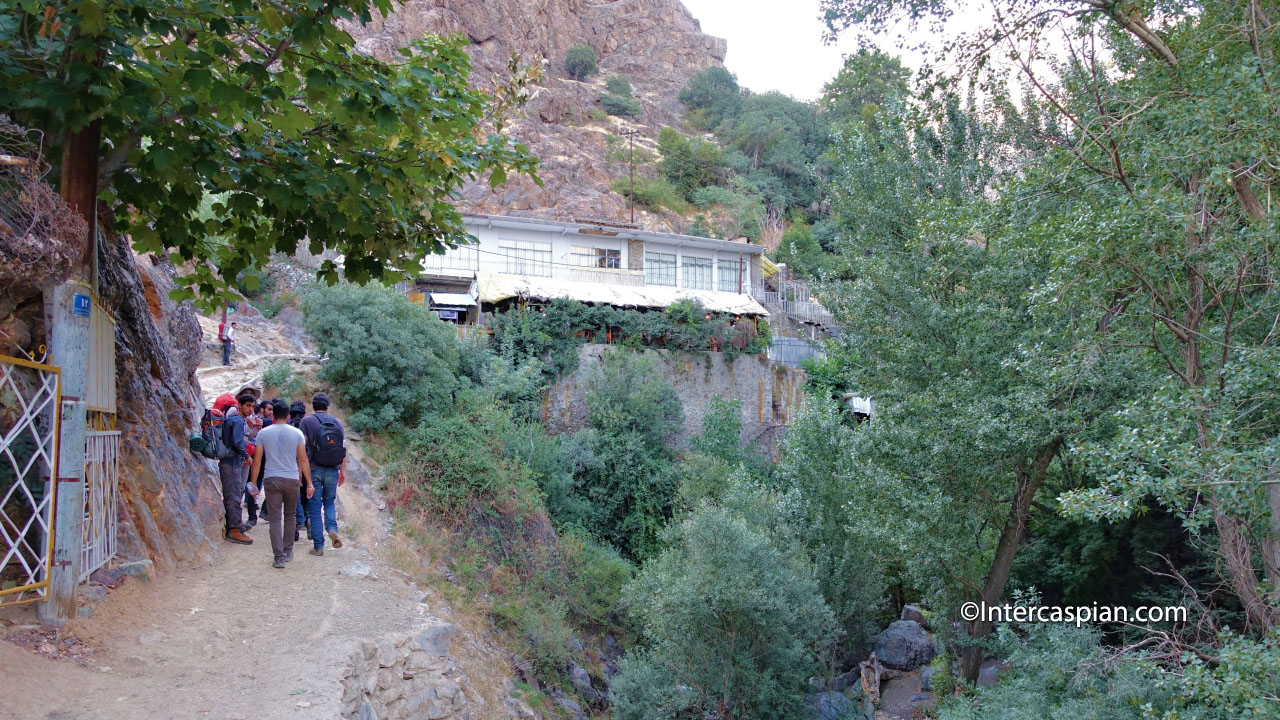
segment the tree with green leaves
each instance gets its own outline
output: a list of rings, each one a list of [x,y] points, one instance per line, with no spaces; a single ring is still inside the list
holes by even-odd
[[[736,115],[741,99],[742,91],[734,75],[721,66],[710,66],[696,72],[681,90],[678,96],[679,101],[685,105],[696,126],[706,130],[713,130],[726,118]]]
[[[644,566],[624,592],[624,605],[638,620],[646,647],[622,660],[622,673],[611,685],[613,714],[621,720],[667,720],[711,717],[767,720],[810,717],[804,701],[807,679],[821,669],[820,661],[837,629],[804,561],[786,535],[778,498],[768,491],[741,480],[720,505],[705,503],[668,531],[665,551]]]
[[[1268,2],[1164,2],[1158,12],[1140,4],[1096,0],[1010,1],[995,3],[996,16],[976,34],[955,42],[954,52],[976,81],[999,79],[983,70],[994,52],[1008,58],[1028,89],[1024,117],[1051,115],[1056,123],[1026,122],[1041,152],[998,196],[1001,244],[1018,244],[1051,261],[1030,306],[1032,316],[1068,318],[1071,333],[1095,335],[1096,357],[1135,367],[1122,404],[1093,434],[1067,443],[1097,483],[1062,494],[1059,507],[1076,516],[1103,518],[1126,516],[1155,501],[1182,517],[1188,528],[1217,543],[1222,572],[1251,629],[1262,634],[1280,625],[1280,485],[1275,478],[1280,421],[1277,344],[1280,307],[1273,242],[1280,214],[1263,200],[1277,182],[1276,57],[1280,36]],[[833,33],[851,26],[880,30],[901,17],[945,19],[957,6],[944,0],[826,0],[824,7]],[[1046,70],[1044,37],[1059,32],[1062,61]],[[958,78],[935,76],[939,84]]]
[[[832,123],[859,121],[891,101],[906,99],[909,95],[908,81],[911,72],[901,64],[900,59],[877,49],[861,48],[845,57],[844,65],[834,78],[824,85],[820,106]]]
[[[566,54],[564,64],[565,69],[573,79],[581,81],[598,71],[597,56],[591,45],[579,44],[570,48]]]
[[[92,0],[59,9],[24,0],[0,8],[0,103],[18,123],[43,133],[52,155],[65,154],[62,181],[96,182],[106,223],[131,236],[138,251],[156,253],[193,268],[174,297],[198,297],[208,305],[234,297],[227,287],[243,270],[264,263],[272,252],[294,252],[303,242],[313,252],[336,251],[345,262],[327,261],[318,272],[331,283],[341,275],[355,282],[392,279],[417,269],[423,256],[467,240],[453,199],[463,184],[487,173],[496,186],[511,172],[532,173],[537,163],[528,150],[501,133],[504,112],[526,95],[530,75],[519,73],[490,96],[467,86],[471,65],[460,40],[431,37],[405,49],[394,64],[361,55],[339,21],[370,22],[373,12],[391,12],[389,1],[329,0],[294,6],[238,0]],[[197,209],[213,194],[213,218],[198,218]]]

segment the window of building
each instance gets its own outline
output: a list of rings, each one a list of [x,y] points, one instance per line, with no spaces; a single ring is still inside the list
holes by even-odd
[[[677,284],[676,271],[677,267],[675,254],[652,252],[645,252],[645,284],[674,286]]]
[[[689,289],[702,290],[713,290],[712,260],[708,258],[685,256],[682,259],[682,287]]]
[[[498,243],[505,257],[505,272],[511,274],[541,276],[551,276],[551,247],[550,243],[516,240],[502,240]]]
[[[578,267],[594,268],[617,269],[621,268],[621,250],[600,248],[585,246],[572,246],[570,260],[571,265]]]
[[[718,277],[718,290],[725,292],[738,292],[741,284],[744,289],[748,284],[750,280],[743,274],[740,279],[741,262],[737,260],[722,260],[717,261]]]

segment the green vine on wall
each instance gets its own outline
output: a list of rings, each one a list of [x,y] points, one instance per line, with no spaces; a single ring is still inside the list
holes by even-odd
[[[711,312],[694,300],[681,300],[661,311],[622,309],[604,305],[589,305],[561,297],[540,308],[529,307],[517,308],[493,316],[488,323],[493,333],[493,347],[499,353],[517,359],[536,358],[544,364],[548,375],[557,376],[570,372],[577,366],[577,349],[588,342],[618,344],[635,349],[653,348],[695,353],[723,352],[730,363],[740,354],[763,354],[769,345],[770,333],[766,320]]]

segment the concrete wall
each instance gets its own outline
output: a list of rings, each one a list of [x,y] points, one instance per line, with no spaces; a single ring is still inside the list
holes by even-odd
[[[683,402],[686,430],[675,440],[681,447],[688,443],[688,438],[701,432],[704,415],[712,397],[741,400],[742,443],[756,442],[769,456],[775,456],[784,426],[803,406],[805,373],[799,369],[774,368],[764,355],[739,355],[732,363],[721,353],[684,353],[653,349],[641,351],[654,357],[661,373]],[[584,426],[587,414],[585,391],[589,379],[599,368],[602,355],[610,350],[633,351],[606,345],[589,344],[579,348],[579,364],[575,372],[554,384],[544,402],[544,420],[552,433],[574,432]]]

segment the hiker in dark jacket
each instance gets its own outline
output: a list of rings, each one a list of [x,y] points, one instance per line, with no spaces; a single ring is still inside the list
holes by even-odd
[[[315,492],[309,503],[309,519],[313,548],[310,552],[314,555],[322,555],[326,530],[334,548],[342,548],[342,542],[337,533],[336,509],[335,505],[337,488],[345,479],[345,437],[341,422],[327,412],[330,404],[328,396],[322,393],[313,396],[313,414],[303,418],[299,427],[306,439],[306,452]]]
[[[299,540],[302,528],[309,526],[309,499],[305,493],[300,493],[296,510],[295,541]],[[301,421],[306,414],[305,405],[300,401],[295,401],[290,405],[288,423],[295,428],[299,427]],[[300,483],[304,482],[300,475]],[[308,530],[308,539],[310,535]]]
[[[219,472],[226,516],[225,540],[240,544],[252,544],[253,540],[246,535],[247,526],[243,523],[242,499],[245,492],[244,469],[250,461],[247,448],[245,417],[253,413],[256,399],[252,393],[244,393],[237,398],[238,413],[231,414],[224,420],[221,430],[223,443],[232,450],[231,456],[219,459]]]

